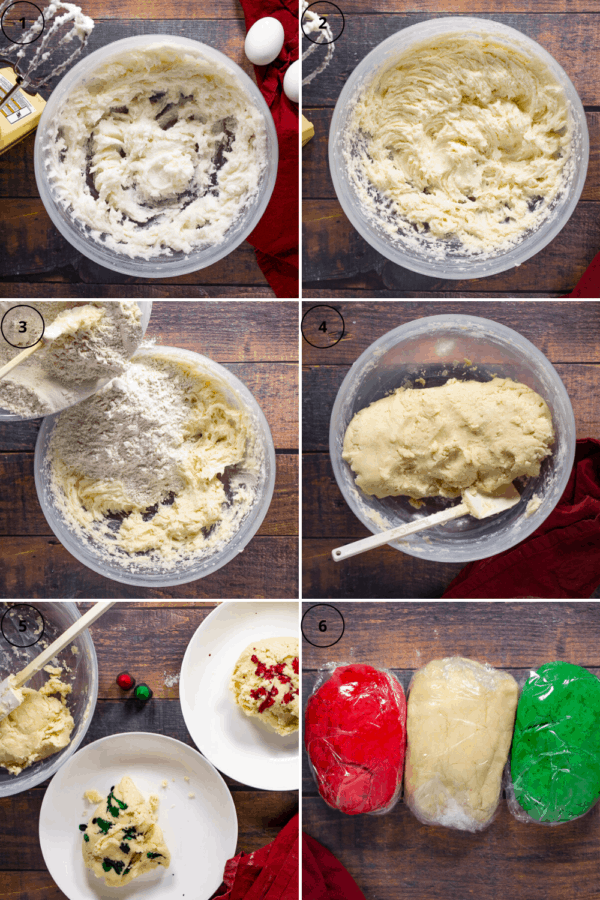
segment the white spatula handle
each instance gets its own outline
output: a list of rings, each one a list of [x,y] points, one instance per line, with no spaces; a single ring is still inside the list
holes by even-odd
[[[468,514],[469,510],[465,503],[460,504],[427,517],[420,518],[415,521],[368,537],[333,550],[332,557],[334,561],[341,561],[364,552],[390,543],[413,533],[424,530],[462,516]]]
[[[44,344],[44,340],[39,340],[37,343],[30,347],[26,348],[2,367],[0,369],[0,379],[2,378],[18,365],[31,355],[32,353],[41,348]]]
[[[15,676],[15,686],[19,687],[25,683],[46,665],[82,632],[92,624],[117,601],[101,601],[97,603],[72,625],[44,651]]]

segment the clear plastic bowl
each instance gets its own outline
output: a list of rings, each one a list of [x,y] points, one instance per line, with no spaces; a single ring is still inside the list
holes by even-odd
[[[145,335],[149,323],[152,306],[152,301],[136,301],[141,311],[142,339]],[[69,406],[80,402],[90,396],[106,384],[112,379],[107,378],[96,381],[93,390],[78,390],[77,396]],[[10,421],[23,421],[40,418],[39,416],[22,417],[0,408],[0,423]],[[35,306],[35,301],[29,301],[27,304]],[[15,306],[20,305],[15,302]]]
[[[75,723],[70,742],[62,751],[28,767],[18,775],[12,775],[5,768],[0,768],[0,797],[10,796],[35,787],[51,777],[76,751],[84,739],[94,714],[98,693],[98,666],[96,654],[89,630],[86,630],[73,641],[78,650],[78,654],[72,654],[71,645],[59,654],[59,659],[71,668],[73,672],[63,672],[63,678],[74,687],[67,701]],[[71,602],[34,602],[29,604],[41,613],[45,624],[43,639],[49,644],[81,617],[75,604]],[[23,669],[26,665],[39,655],[43,648],[38,644],[28,647],[15,649],[1,634],[0,639],[0,680]],[[42,672],[34,676],[25,686],[39,690],[49,676]],[[9,607],[18,604],[1,603],[0,608],[0,618]]]
[[[57,416],[46,417],[39,431],[34,458],[34,472],[38,499],[50,527],[67,551],[83,564],[103,576],[125,584],[152,587],[163,587],[188,583],[211,574],[229,562],[246,547],[259,528],[267,513],[274,489],[276,466],[274,446],[268,423],[258,403],[245,385],[225,368],[207,357],[182,348],[160,347],[139,349],[133,359],[143,356],[161,356],[168,360],[181,360],[206,373],[223,388],[229,401],[248,411],[254,427],[258,449],[262,451],[263,465],[256,486],[256,500],[229,543],[202,557],[191,557],[186,565],[182,563],[176,568],[156,568],[153,572],[136,571],[114,559],[107,560],[92,540],[83,540],[67,523],[56,503],[50,484],[50,466],[47,454],[48,447]]]
[[[516,332],[491,320],[467,315],[439,315],[416,320],[391,331],[372,344],[353,365],[340,387],[332,412],[330,427],[330,456],[338,486],[353,512],[372,533],[377,533],[434,513],[459,501],[427,497],[419,511],[410,505],[408,497],[377,498],[363,493],[356,485],[354,472],[342,458],[344,436],[349,423],[357,412],[401,386],[410,384],[416,389],[441,385],[450,379],[486,381],[495,375],[524,383],[544,397],[552,414],[555,436],[552,455],[543,461],[539,476],[526,480],[518,479],[522,500],[512,509],[482,520],[467,516],[407,537],[389,545],[410,555],[424,559],[448,562],[466,562],[498,554],[524,540],[550,515],[563,493],[573,466],[576,440],[576,427],[570,400],[561,379],[549,361],[533,344]],[[525,504],[535,495],[542,501],[539,510],[525,517]],[[425,385],[416,382],[424,378]]]
[[[399,31],[381,43],[363,59],[349,77],[337,101],[331,124],[329,139],[329,164],[337,197],[350,221],[364,239],[381,254],[399,266],[429,276],[445,279],[479,278],[495,274],[521,264],[533,256],[554,239],[566,224],[575,209],[585,183],[589,157],[589,138],[584,110],[576,90],[564,70],[544,48],[522,33],[506,25],[487,19],[467,17],[450,17],[425,21]],[[508,46],[531,58],[543,60],[562,87],[570,105],[573,132],[572,145],[573,169],[562,191],[554,202],[552,210],[535,231],[528,234],[517,244],[488,255],[452,256],[449,252],[440,259],[441,242],[433,242],[428,253],[425,242],[418,248],[398,236],[394,239],[368,215],[356,194],[344,157],[348,144],[351,117],[357,100],[364,89],[380,71],[413,45],[449,33],[490,39]]]
[[[102,266],[114,271],[144,278],[166,278],[193,272],[211,265],[226,256],[242,243],[259,222],[269,202],[277,178],[278,155],[277,135],[270,111],[259,89],[240,67],[221,52],[201,42],[175,35],[147,34],[115,41],[85,57],[69,71],[52,93],[38,125],[34,154],[36,180],[40,196],[51,219],[63,236],[80,252]],[[140,49],[154,43],[171,43],[185,51],[208,58],[220,67],[224,66],[235,76],[248,95],[249,102],[258,108],[264,119],[266,134],[267,159],[257,194],[245,211],[227,232],[222,242],[187,253],[177,252],[147,260],[140,257],[133,258],[115,251],[91,238],[58,201],[47,172],[49,142],[53,139],[57,115],[63,104],[67,103],[70,92],[84,82],[99,66],[129,50]]]

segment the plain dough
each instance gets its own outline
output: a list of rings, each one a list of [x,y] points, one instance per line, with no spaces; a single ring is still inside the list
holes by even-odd
[[[364,138],[360,151],[346,154],[351,175],[363,204],[372,210],[390,207],[386,228],[392,235],[398,230],[398,217],[408,221],[418,232],[439,239],[456,239],[471,252],[486,252],[518,241],[528,229],[536,229],[564,184],[571,143],[571,126],[568,100],[553,74],[541,60],[532,59],[498,42],[453,34],[434,38],[411,47],[369,83],[358,101],[350,124],[354,133]]]
[[[413,676],[408,701],[407,724],[408,743],[405,777],[405,797],[414,814],[423,822],[474,831],[486,826],[496,810],[500,794],[502,774],[509,752],[518,697],[518,687],[514,678],[509,674],[468,659],[455,657],[432,661]]]
[[[147,259],[172,252],[188,253],[201,246],[219,244],[256,195],[266,164],[266,133],[264,119],[240,81],[226,67],[187,48],[159,41],[142,49],[124,51],[92,72],[87,80],[69,94],[57,114],[49,148],[48,178],[62,205],[97,242],[125,255]]]
[[[275,637],[253,642],[247,647],[240,656],[235,666],[230,683],[230,689],[233,693],[237,704],[247,716],[257,716],[282,736],[299,731],[299,647],[297,639],[289,637]]]
[[[417,390],[401,388],[358,412],[351,421],[344,436],[343,457],[357,475],[356,483],[365,493],[379,497],[406,495],[416,500],[431,496],[456,497],[465,489],[473,486],[488,494],[509,484],[518,476],[538,476],[542,460],[550,454],[554,436],[550,411],[543,398],[525,385],[508,379],[495,378],[488,382],[450,380],[442,386]]]
[[[66,697],[71,693],[72,687],[60,680],[61,668],[47,666],[43,669],[50,677],[39,690],[24,687],[17,692],[22,694],[24,702],[0,722],[0,766],[17,775],[26,768],[36,762],[58,753],[70,743],[70,736],[75,724],[67,706]]]
[[[129,776],[125,775],[116,787],[112,787],[107,798],[103,798],[88,823],[83,835],[82,850],[85,865],[99,878],[103,878],[107,885],[119,887],[126,885],[135,878],[160,866],[166,869],[170,866],[171,857],[158,822],[159,797],[152,795],[146,800]],[[97,791],[88,791],[85,796],[96,796]]]

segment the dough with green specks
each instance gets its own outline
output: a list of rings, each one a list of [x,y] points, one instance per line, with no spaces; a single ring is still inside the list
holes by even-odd
[[[165,842],[161,827],[157,824],[159,798],[151,793],[147,801],[129,776],[125,775],[116,787],[112,787],[108,797],[99,804],[89,821],[82,836],[82,851],[85,864],[98,878],[103,878],[107,886],[122,887],[136,878],[161,866],[165,869],[169,868],[171,856]]]

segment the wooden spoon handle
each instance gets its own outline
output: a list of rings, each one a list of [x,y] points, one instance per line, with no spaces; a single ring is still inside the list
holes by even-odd
[[[427,529],[434,526],[468,514],[469,510],[466,504],[462,503],[440,512],[368,537],[333,550],[332,557],[334,561],[340,561],[397,540],[410,534]]]
[[[74,623],[44,651],[15,676],[14,686],[20,687],[45,666],[75,638],[109,609],[117,601],[101,601],[96,604]]]
[[[2,367],[0,369],[0,379],[4,377],[8,373],[32,354],[43,346],[43,339],[40,339],[37,343],[30,347],[26,348]]]

